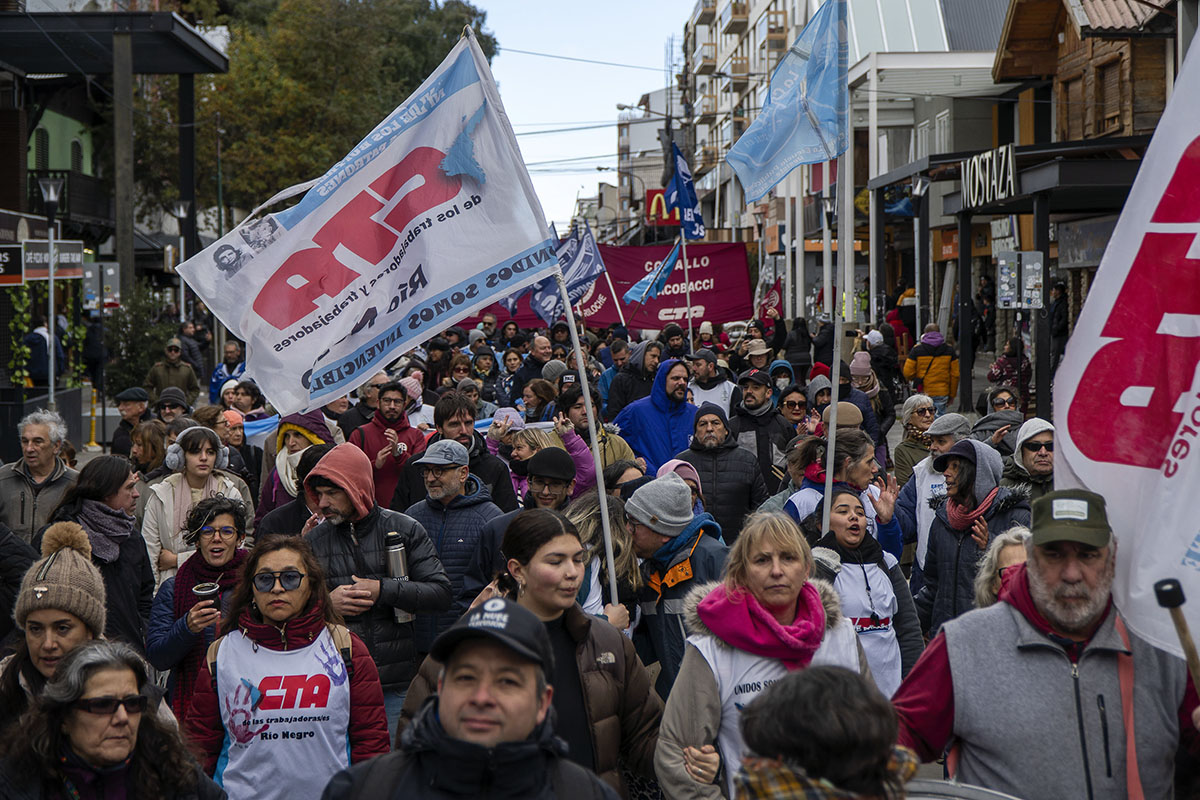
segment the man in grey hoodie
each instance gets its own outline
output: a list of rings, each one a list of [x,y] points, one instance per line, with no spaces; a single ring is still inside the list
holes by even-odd
[[[1054,426],[1048,421],[1035,417],[1024,422],[1017,433],[1016,445],[1014,455],[1005,458],[1001,486],[1028,490],[1032,501],[1054,490]]]

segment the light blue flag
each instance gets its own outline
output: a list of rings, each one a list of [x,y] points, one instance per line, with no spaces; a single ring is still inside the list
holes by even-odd
[[[578,303],[592,285],[604,271],[605,267],[597,244],[586,220],[582,220],[582,227],[573,226],[571,235],[559,249],[558,253],[569,296],[572,304]]]
[[[772,75],[766,99],[758,116],[749,128],[729,150],[726,160],[737,173],[748,202],[757,201],[799,165],[831,161],[847,149],[849,137],[846,22],[846,0],[826,0],[796,40]]]
[[[281,418],[279,414],[244,422],[243,428],[246,441],[255,446],[264,447],[268,437],[277,431]]]
[[[623,303],[628,304],[643,303],[648,299],[656,298],[665,286],[679,259],[681,246],[681,240],[677,239],[673,248],[657,269],[636,282],[623,296]]]
[[[673,143],[675,167],[674,175],[664,191],[667,210],[679,208],[682,231],[685,238],[692,240],[705,237],[705,228],[690,169],[677,145]]]

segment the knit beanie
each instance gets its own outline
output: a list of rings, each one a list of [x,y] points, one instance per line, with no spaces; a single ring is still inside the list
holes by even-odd
[[[223,396],[225,392],[235,389],[239,382],[239,379],[229,379],[222,384],[219,394],[219,396]]]
[[[106,623],[106,592],[102,577],[91,561],[91,548],[87,533],[81,526],[73,522],[58,522],[47,529],[42,542],[42,559],[34,563],[24,576],[15,602],[14,617],[17,626],[23,630],[29,613],[44,609],[54,609],[70,613],[82,620],[94,637],[103,636]]]
[[[410,400],[418,400],[423,396],[422,380],[423,376],[420,371],[415,371],[407,377],[400,379],[399,382],[404,388]]]
[[[637,489],[626,503],[625,509],[628,516],[659,534],[673,538],[683,532],[693,521],[693,506],[690,488],[677,473],[672,472],[655,479]]]
[[[713,335],[713,326],[711,322],[705,321],[700,324],[698,331],[699,334],[704,334]]]
[[[703,417],[712,416],[718,417],[724,426],[728,429],[729,425],[727,416],[723,409],[719,406],[710,402],[703,402],[700,406],[695,415],[694,420],[694,431]]]
[[[872,367],[869,354],[864,351],[855,353],[849,366],[849,372],[852,377],[866,377],[870,375]]]
[[[554,359],[552,359],[543,366],[542,370],[541,377],[553,384],[557,384],[558,379],[569,369],[564,362]]]
[[[221,413],[228,425],[233,426],[244,425],[244,415],[239,411],[235,409],[227,409]]]

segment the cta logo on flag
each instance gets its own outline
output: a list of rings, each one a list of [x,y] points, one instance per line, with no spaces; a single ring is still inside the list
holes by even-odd
[[[180,273],[223,323],[248,344],[247,365],[276,409],[285,414],[319,406],[356,388],[405,351],[479,309],[546,277],[558,264],[555,248],[486,60],[470,29],[432,75],[401,105],[320,178],[281,195],[307,190],[298,205],[240,227],[180,266]]]
[[[1178,578],[1191,602],[1200,604],[1200,530],[1192,500],[1200,483],[1200,136],[1200,106],[1192,100],[1200,89],[1200,55],[1191,51],[1147,153],[1087,297],[1055,379],[1056,488],[1083,487],[1106,497],[1109,520],[1119,542],[1113,595],[1131,627],[1155,645],[1178,654],[1182,651],[1167,612],[1158,606],[1153,587],[1162,578]]]
[[[729,150],[726,160],[736,172],[748,202],[757,201],[799,165],[831,161],[847,149],[849,137],[849,99],[847,79],[846,0],[826,0],[806,26],[773,73],[762,109],[751,125]]]

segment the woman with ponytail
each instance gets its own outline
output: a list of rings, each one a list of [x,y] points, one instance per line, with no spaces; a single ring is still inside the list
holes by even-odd
[[[556,733],[569,744],[568,758],[593,771],[624,797],[629,796],[629,778],[654,781],[653,759],[663,706],[630,640],[605,620],[585,614],[576,601],[590,556],[574,524],[559,512],[544,508],[519,512],[505,532],[501,551],[509,558],[504,569],[476,600],[476,604],[496,596],[506,596],[533,612],[546,624],[555,657],[550,683],[554,686],[553,704],[557,715]],[[440,665],[427,658],[408,692],[400,723],[401,729],[410,722],[427,697],[434,692]]]

